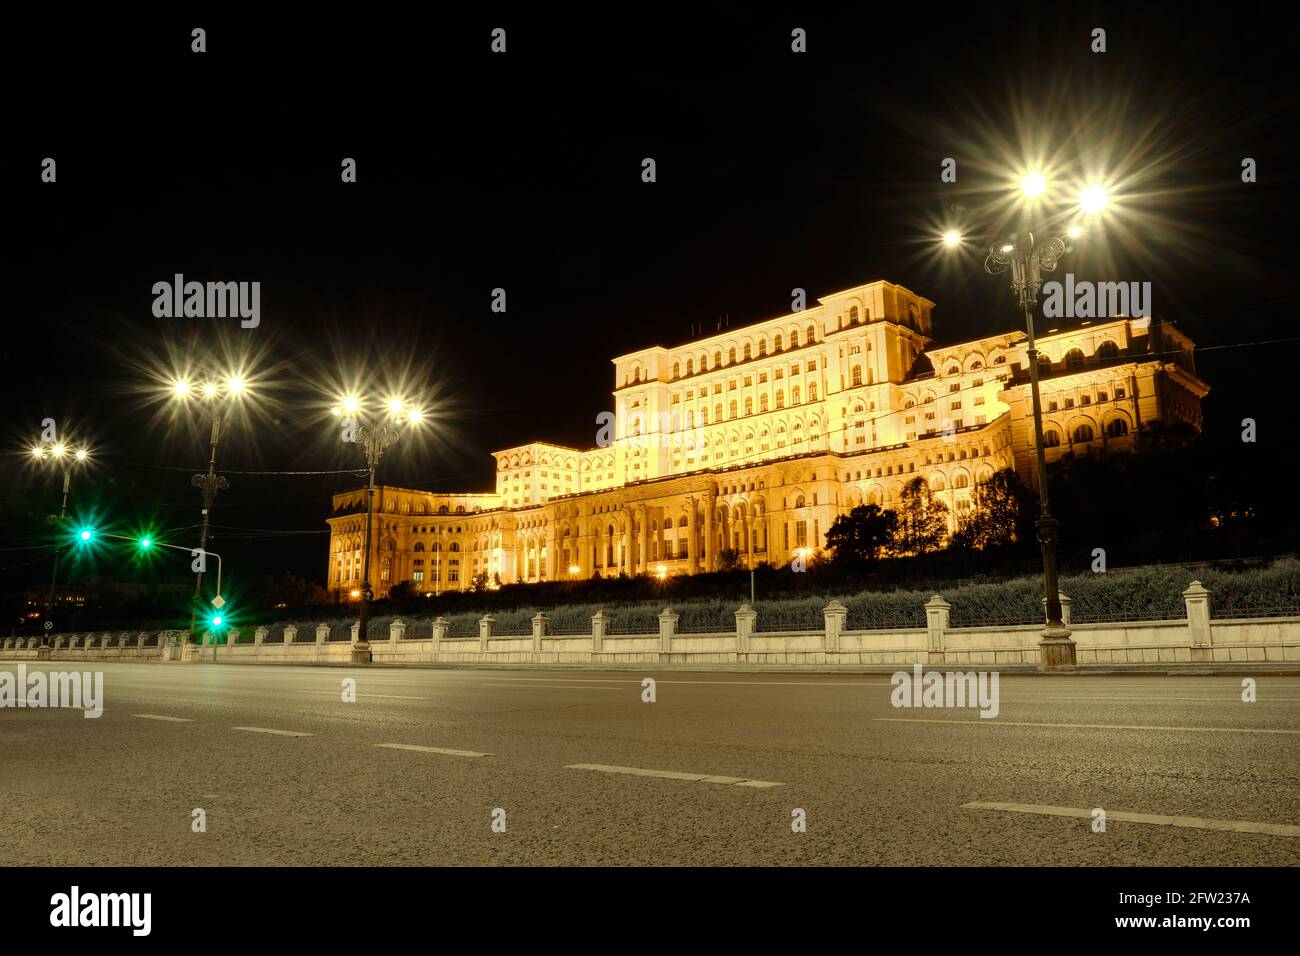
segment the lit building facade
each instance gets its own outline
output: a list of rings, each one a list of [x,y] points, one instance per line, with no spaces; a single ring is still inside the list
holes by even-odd
[[[477,574],[505,583],[640,574],[691,574],[733,563],[787,565],[799,548],[819,549],[834,518],[863,502],[892,506],[908,481],[921,476],[948,508],[952,527],[972,508],[973,487],[1001,469],[1012,468],[1032,487],[1035,451],[1024,333],[1010,332],[956,345],[935,345],[931,335],[932,302],[894,283],[879,281],[821,298],[813,308],[669,348],[656,346],[615,358],[614,411],[601,417],[594,448],[578,450],[540,441],[496,452],[497,488],[487,493],[441,494],[384,486],[376,490],[371,577],[378,597],[402,580],[431,593],[469,588]],[[1199,429],[1206,386],[1196,375],[1191,340],[1167,322],[1123,317],[1046,330],[1037,338],[1047,460],[1066,454],[1104,454],[1128,450],[1136,433],[1157,423],[1185,422]],[[333,496],[328,589],[342,598],[361,586],[366,491],[358,489]]]

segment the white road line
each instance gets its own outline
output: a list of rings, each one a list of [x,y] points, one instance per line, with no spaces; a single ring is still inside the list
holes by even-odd
[[[1122,730],[1149,730],[1195,732],[1251,733],[1262,734],[1300,735],[1300,729],[1227,728],[1223,727],[1129,725],[1055,723],[1020,722],[1005,721],[998,718],[958,720],[911,718],[872,718],[877,721],[946,724],[973,726],[1009,726]]]
[[[150,714],[134,714],[133,717],[160,721],[173,722],[194,722],[189,718],[184,718],[169,716]]]
[[[579,769],[610,773],[694,781],[698,782],[728,784],[754,788],[770,788],[785,785],[781,783],[716,775],[702,774],[595,764],[566,765],[566,769]]]
[[[465,684],[461,686],[500,687],[506,688],[551,690],[556,689],[572,689],[588,691],[623,692],[623,688],[589,687],[578,685],[552,685],[540,687],[532,684],[517,684],[495,683],[488,685]]]
[[[381,743],[372,746],[384,748],[429,753],[475,758],[493,756],[493,754],[451,749],[394,743]]]
[[[1046,696],[1021,698],[1018,702],[1025,703],[1040,700],[1124,700],[1151,702],[1231,702],[1242,703],[1240,696],[1216,698],[1202,696],[1196,697],[1150,697],[1128,696],[1094,696],[1072,695],[1070,696]],[[1295,701],[1300,701],[1298,697],[1256,699],[1260,703]]]
[[[420,696],[396,695],[365,693],[359,693],[355,696],[359,698],[374,698],[393,699],[416,700],[431,700],[432,698]],[[337,690],[327,691],[315,691],[301,690],[295,692],[300,694],[323,695],[327,695],[341,697],[341,691]]]
[[[1300,826],[1182,816],[1172,816],[1114,811],[1107,810],[1106,815],[1107,822],[1116,821],[1189,828],[1265,834],[1290,837],[1300,837]],[[1073,817],[1090,819],[1094,812],[1089,809],[1043,805],[990,802],[974,802],[962,805],[962,809],[990,810],[1042,815]]]
[[[311,733],[247,726],[238,726],[231,729],[244,731],[294,737],[302,737],[315,736]]]

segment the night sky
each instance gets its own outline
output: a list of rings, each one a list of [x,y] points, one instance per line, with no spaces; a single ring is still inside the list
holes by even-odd
[[[1156,316],[1177,322],[1199,344],[1208,429],[1235,430],[1250,415],[1276,448],[1289,448],[1297,426],[1283,397],[1296,340],[1294,156],[1283,143],[1296,124],[1293,37],[1281,6],[1107,8],[1001,4],[961,11],[917,5],[915,16],[884,20],[878,7],[809,17],[798,4],[773,14],[652,4],[605,12],[366,18],[350,10],[296,19],[69,17],[12,24],[3,55],[8,105],[0,177],[7,240],[5,334],[0,344],[5,479],[0,490],[0,590],[49,579],[42,517],[58,507],[54,476],[32,472],[21,455],[48,416],[95,448],[95,466],[75,478],[73,507],[117,528],[152,527],[196,544],[199,496],[188,479],[206,464],[206,424],[164,417],[149,392],[171,361],[232,352],[256,357],[251,415],[230,427],[218,459],[232,486],[217,498],[214,547],[241,576],[288,571],[323,582],[329,495],[359,482],[348,474],[239,474],[359,468],[359,450],[339,443],[323,411],[340,376],[365,370],[376,391],[403,379],[435,416],[436,433],[390,450],[380,481],[433,490],[492,490],[492,450],[538,439],[589,448],[613,384],[612,356],[656,344],[677,345],[726,316],[733,328],[788,312],[794,286],[814,297],[883,278],[935,300],[935,337],[947,343],[1019,327],[1007,279],[985,275],[976,252],[959,261],[935,248],[942,227],[991,228],[1016,165],[1044,155],[1068,178],[1087,168],[1117,171],[1117,212],[1063,267],[1083,278],[1152,281]],[[235,319],[154,318],[152,285],[178,272],[197,280],[262,282],[261,326],[243,331]],[[207,28],[208,53],[190,53],[192,27]],[[341,158],[358,160],[358,183],[340,183]],[[490,30],[507,29],[507,54],[490,53]],[[809,53],[790,52],[792,28],[807,29]],[[57,184],[39,182],[43,157],[57,159]],[[958,160],[958,183],[939,182],[944,157]],[[1107,53],[1090,52],[1091,29],[1107,29]],[[1242,158],[1257,160],[1259,182],[1241,183]],[[642,158],[656,159],[658,182],[641,182]],[[507,313],[489,310],[494,287],[507,290]]]

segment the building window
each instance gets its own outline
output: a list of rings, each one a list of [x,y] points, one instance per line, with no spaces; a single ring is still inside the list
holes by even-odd
[[[1127,423],[1123,418],[1116,418],[1107,424],[1106,429],[1107,436],[1112,438],[1126,436],[1129,431]]]
[[[1076,442],[1091,442],[1094,438],[1093,428],[1087,424],[1081,424],[1074,430],[1073,439]]]
[[[1059,447],[1061,443],[1060,434],[1052,429],[1047,429],[1043,435],[1043,446],[1046,448]]]

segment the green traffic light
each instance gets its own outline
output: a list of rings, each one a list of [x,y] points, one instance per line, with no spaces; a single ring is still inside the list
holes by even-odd
[[[79,532],[79,537],[82,542],[89,542],[93,535],[92,529],[84,529]]]
[[[139,540],[139,547],[143,550],[147,550],[152,546],[152,542],[150,538],[145,537]]]
[[[211,621],[212,625],[219,628],[223,622],[223,616],[219,614],[212,616]]]

